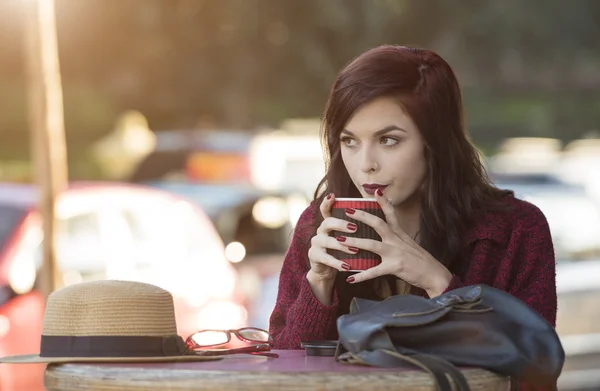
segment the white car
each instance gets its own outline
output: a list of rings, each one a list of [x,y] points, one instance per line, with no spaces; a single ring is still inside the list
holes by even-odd
[[[511,176],[496,177],[495,184],[498,188],[513,190],[516,197],[527,201],[539,207],[548,220],[555,248],[556,258],[560,261],[580,260],[600,258],[600,205],[587,193],[583,187],[564,183],[554,178],[548,177],[544,179],[540,176],[510,175]]]

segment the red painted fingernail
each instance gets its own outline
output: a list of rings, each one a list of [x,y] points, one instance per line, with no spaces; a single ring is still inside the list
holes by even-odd
[[[378,188],[376,191],[377,195],[382,196],[383,196],[383,190],[382,192],[381,188]]]
[[[349,277],[345,280],[349,283],[353,283],[355,280],[356,279],[352,276]]]
[[[354,214],[356,210],[351,208],[346,208],[345,211],[347,214],[352,215]]]
[[[328,194],[326,198],[328,199],[326,200],[330,200],[332,197],[332,193]]]
[[[342,267],[342,269],[349,271],[351,269],[350,265],[349,265],[345,263],[343,263],[341,267]]]
[[[348,227],[349,230],[353,231],[357,230],[357,225],[353,223],[348,223],[347,227]]]
[[[337,235],[336,240],[340,242],[344,242],[346,241],[346,237],[342,236],[338,236]]]
[[[349,246],[349,248],[348,246],[349,250],[355,253],[359,252],[359,249],[355,247]]]

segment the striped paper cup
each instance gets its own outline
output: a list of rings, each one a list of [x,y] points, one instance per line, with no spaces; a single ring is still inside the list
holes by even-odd
[[[353,233],[349,233],[336,231],[332,231],[330,235],[335,237],[340,236],[366,238],[381,241],[381,238],[373,228],[362,222],[353,219],[346,214],[345,209],[349,208],[366,211],[379,217],[385,221],[385,217],[380,205],[375,199],[357,198],[337,198],[332,207],[332,216],[338,218],[346,220],[357,225],[358,229]],[[360,271],[368,269],[381,264],[381,258],[378,254],[362,249],[356,254],[351,254],[329,248],[327,252],[336,258],[350,265],[350,271]]]

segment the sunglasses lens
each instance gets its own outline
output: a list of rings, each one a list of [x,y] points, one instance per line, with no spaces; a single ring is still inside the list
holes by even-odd
[[[226,332],[218,331],[207,330],[205,331],[197,332],[191,336],[192,341],[199,346],[211,346],[220,344],[224,344],[228,342],[228,335]]]
[[[269,335],[266,331],[258,329],[248,328],[243,329],[239,330],[239,334],[244,338],[252,341],[261,342],[269,342]]]

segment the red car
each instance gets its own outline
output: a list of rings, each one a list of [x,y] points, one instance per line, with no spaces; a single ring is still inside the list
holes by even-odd
[[[170,291],[174,297],[179,334],[185,336],[204,328],[238,328],[247,325],[247,313],[236,290],[237,275],[231,264],[226,260],[223,242],[209,219],[203,211],[185,199],[163,191],[142,186],[110,183],[82,183],[72,185],[57,199],[56,212],[57,222],[56,241],[57,263],[65,285],[95,279],[125,279],[151,283]],[[30,185],[0,183],[0,356],[38,352],[43,318],[44,298],[35,290],[37,277],[41,262],[42,220],[37,210],[37,191]],[[0,364],[0,391],[43,389],[41,381],[44,365],[12,365]]]

